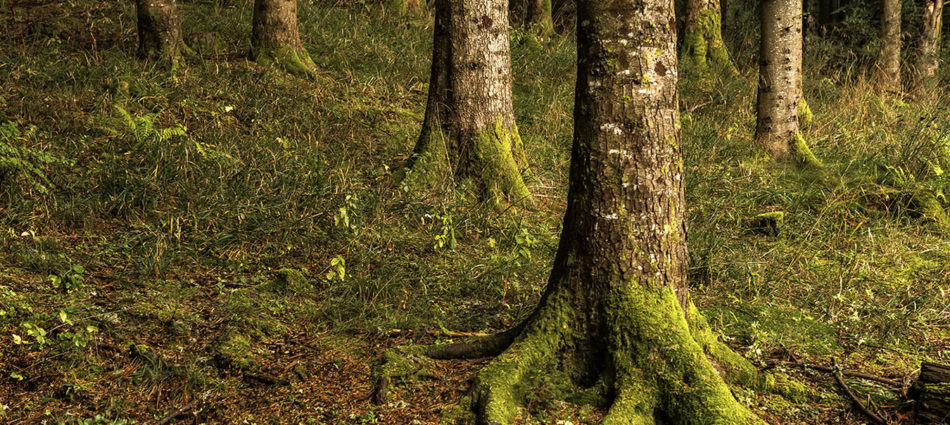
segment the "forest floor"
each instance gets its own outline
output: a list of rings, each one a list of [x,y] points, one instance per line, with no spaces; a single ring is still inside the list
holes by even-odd
[[[456,340],[464,333],[493,333],[516,324],[536,303],[549,271],[565,203],[574,82],[574,44],[570,35],[530,44],[517,29],[512,30],[516,112],[532,170],[529,186],[542,202],[535,212],[480,205],[463,189],[448,191],[448,180],[426,190],[403,186],[389,177],[411,152],[425,106],[432,18],[397,18],[364,3],[300,2],[300,31],[321,76],[307,81],[249,62],[250,2],[206,0],[184,1],[184,34],[197,54],[176,70],[137,60],[134,12],[129,2],[33,0],[0,5],[0,326],[0,424],[270,424],[432,424],[466,393],[471,377],[485,361],[443,361],[438,375],[397,383],[388,404],[369,404],[370,368],[381,351],[394,345]],[[781,362],[833,365],[906,383],[923,361],[950,362],[950,241],[943,193],[950,154],[950,111],[945,90],[902,98],[879,93],[859,72],[830,72],[834,59],[809,57],[805,92],[816,118],[803,132],[825,167],[808,171],[774,164],[753,147],[755,69],[735,78],[684,79],[681,89],[693,298],[727,343],[761,367]],[[734,387],[738,399],[773,424],[866,423],[828,373],[805,367],[777,366],[815,390],[805,404]],[[521,422],[540,424],[597,423],[600,409],[558,401],[540,381],[527,401]],[[896,424],[911,421],[901,389],[850,377],[847,385]],[[757,215],[784,212],[777,232],[755,227]],[[741,69],[750,70],[748,54],[736,54]]]

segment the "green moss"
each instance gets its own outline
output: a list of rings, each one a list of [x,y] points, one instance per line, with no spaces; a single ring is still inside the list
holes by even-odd
[[[732,75],[739,74],[732,62],[727,49],[722,40],[721,29],[721,19],[719,11],[714,9],[707,9],[700,12],[696,22],[690,23],[685,33],[683,48],[684,67],[691,69],[700,74],[706,74],[711,70]]]
[[[785,213],[781,211],[776,211],[759,214],[757,215],[750,220],[749,226],[752,231],[771,236],[776,236],[780,234],[784,224],[784,219]]]
[[[807,102],[804,97],[799,100],[798,105],[797,113],[800,124],[804,126],[810,124],[813,120],[813,114]]]
[[[218,342],[215,347],[215,357],[218,362],[231,367],[241,370],[252,370],[259,367],[260,361],[251,349],[252,344],[249,337],[240,333],[235,329],[229,329]]]
[[[498,203],[503,200],[513,204],[524,206],[530,208],[534,206],[534,199],[524,182],[515,157],[515,152],[519,152],[520,159],[525,162],[522,143],[516,127],[510,128],[502,124],[500,117],[493,126],[475,134],[473,138],[472,147],[473,153],[472,164],[468,165],[472,176],[478,179],[477,185],[482,188],[484,198],[489,201]]]
[[[315,79],[319,76],[317,72],[317,67],[304,48],[296,48],[290,45],[285,44],[275,47],[258,49],[254,55],[256,62],[265,67],[275,65],[293,75],[304,78]]]
[[[303,292],[312,287],[307,279],[300,271],[292,269],[281,269],[278,273],[275,279],[261,286],[261,289],[281,295],[291,294]]]
[[[796,156],[796,161],[801,165],[813,168],[821,168],[824,166],[821,162],[814,154],[811,150],[800,132],[796,134],[793,144],[793,151]]]

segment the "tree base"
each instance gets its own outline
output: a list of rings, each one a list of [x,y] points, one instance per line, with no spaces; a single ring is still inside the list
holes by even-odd
[[[290,45],[280,45],[280,46],[269,48],[260,48],[254,54],[254,60],[259,64],[266,67],[275,65],[291,74],[302,78],[315,79],[319,77],[316,66],[304,48],[295,48]]]
[[[609,351],[606,359],[588,358],[578,353],[588,352],[579,343],[585,339],[583,327],[577,325],[568,297],[555,292],[544,298],[542,306],[521,325],[504,333],[457,344],[400,347],[387,351],[374,371],[375,389],[372,396],[377,403],[384,401],[386,390],[395,377],[417,375],[425,361],[420,358],[455,359],[497,356],[477,374],[470,395],[459,404],[472,410],[478,424],[505,425],[518,415],[525,396],[535,390],[534,379],[541,370],[564,399],[577,403],[591,404],[608,408],[603,424],[765,424],[747,408],[736,401],[725,382],[746,386],[757,390],[777,392],[799,402],[807,392],[804,386],[785,377],[760,372],[749,362],[718,341],[706,322],[691,303],[685,316],[672,289],[641,288],[625,299],[612,314],[616,315],[608,340]],[[577,379],[587,370],[598,370],[595,379]],[[460,411],[450,411],[448,420],[458,416]]]

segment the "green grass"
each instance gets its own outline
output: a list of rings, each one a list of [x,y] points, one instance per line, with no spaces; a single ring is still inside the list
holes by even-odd
[[[7,403],[6,418],[58,421],[74,416],[153,421],[184,400],[208,396],[230,420],[247,419],[233,403],[249,387],[246,375],[260,368],[273,374],[284,346],[297,351],[316,335],[345,356],[367,359],[392,329],[492,332],[510,326],[532,309],[546,281],[564,207],[572,129],[574,46],[571,37],[512,47],[516,115],[533,170],[528,186],[542,201],[538,212],[478,206],[466,193],[407,193],[389,177],[412,150],[425,106],[431,31],[429,21],[396,19],[375,6],[300,3],[300,32],[323,77],[309,82],[247,62],[250,9],[239,2],[186,2],[183,15],[185,36],[201,55],[174,72],[135,59],[134,12],[127,3],[81,1],[41,3],[0,15],[0,24],[13,34],[0,41],[0,124],[19,130],[2,142],[29,150],[42,174],[9,167],[0,176],[0,340],[21,342],[0,347],[0,394],[27,394]],[[771,163],[754,146],[754,74],[728,81],[683,81],[682,96],[692,263],[690,275],[694,297],[729,341],[755,359],[787,354],[828,364],[833,356],[849,366],[892,375],[910,372],[921,359],[949,362],[950,248],[946,226],[921,208],[921,196],[939,194],[947,180],[933,170],[950,121],[945,92],[901,101],[879,95],[861,77],[839,81],[809,74],[805,90],[816,119],[803,133],[826,168],[806,172]],[[784,227],[777,236],[756,235],[747,225],[757,214],[785,211]],[[283,268],[302,270],[307,284],[290,291],[274,284]],[[775,405],[786,420],[796,421],[795,407]],[[333,422],[330,411],[303,414]],[[37,151],[62,160],[35,160]],[[374,417],[372,409],[353,417]]]

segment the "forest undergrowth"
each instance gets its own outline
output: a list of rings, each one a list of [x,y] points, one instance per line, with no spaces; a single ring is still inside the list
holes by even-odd
[[[480,362],[443,362],[437,375],[395,384],[389,403],[376,407],[367,401],[371,363],[384,348],[406,343],[444,341],[507,329],[531,311],[546,283],[564,209],[572,129],[575,53],[572,35],[535,40],[512,29],[515,110],[531,170],[527,184],[539,202],[536,210],[479,205],[477,197],[448,181],[424,194],[391,178],[411,153],[424,113],[431,46],[431,18],[396,17],[365,3],[300,2],[300,36],[319,70],[318,78],[302,79],[249,62],[250,4],[227,1],[187,1],[183,10],[185,40],[196,53],[176,70],[135,60],[135,11],[125,1],[18,2],[0,13],[0,201],[0,422],[13,424],[244,423],[435,423],[461,397]],[[827,373],[793,364],[833,365],[905,382],[922,361],[950,362],[950,103],[945,83],[936,91],[900,96],[883,93],[862,71],[830,71],[829,48],[818,39],[805,63],[805,95],[815,116],[802,133],[824,166],[806,170],[774,163],[753,144],[756,73],[740,61],[741,75],[681,80],[681,104],[689,217],[690,283],[694,299],[723,340],[761,367],[782,368],[814,390],[807,404],[735,387],[737,398],[771,423],[863,423]],[[523,423],[595,423],[602,411],[561,401],[541,390],[528,401]],[[868,380],[848,379],[852,389],[873,399],[896,424],[902,420],[901,390]]]

